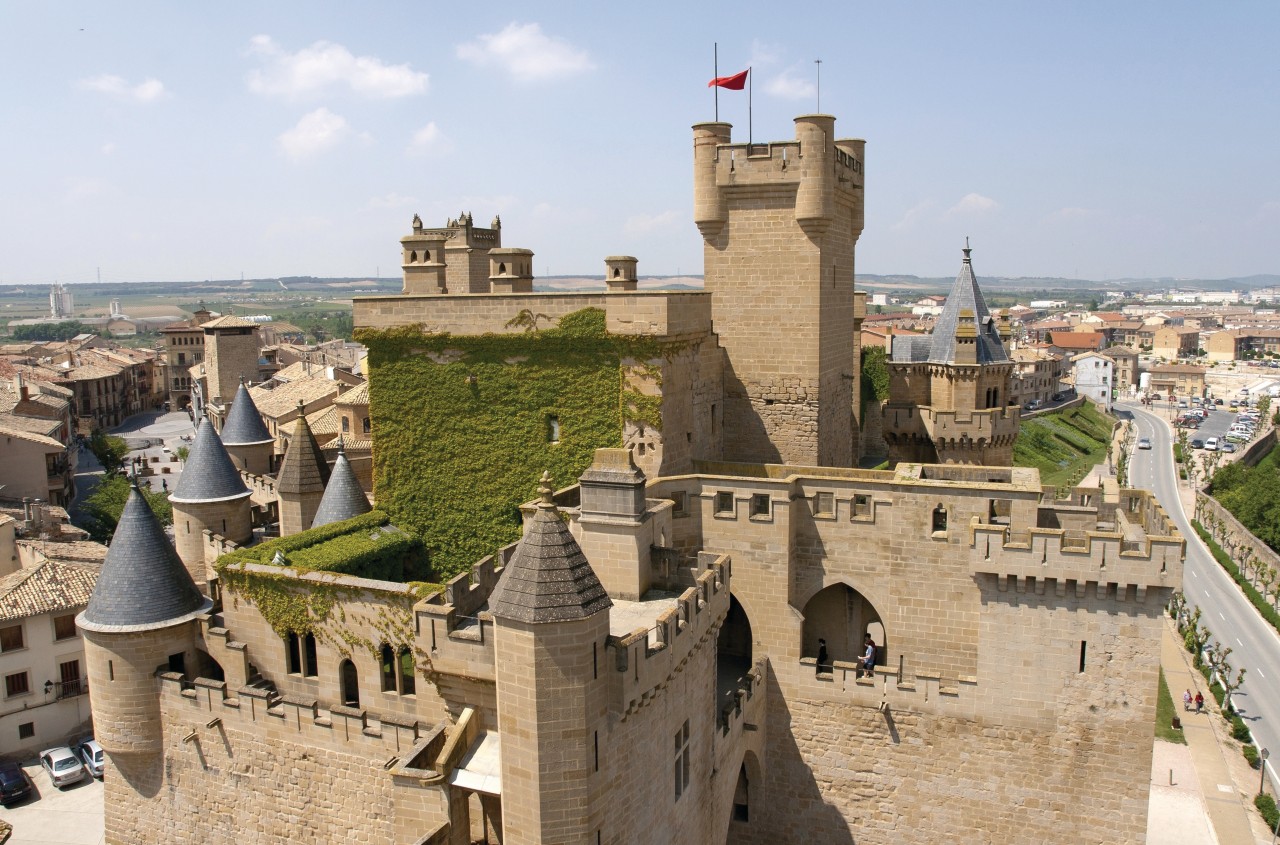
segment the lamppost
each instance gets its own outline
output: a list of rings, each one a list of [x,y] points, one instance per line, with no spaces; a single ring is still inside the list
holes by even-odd
[[[1261,749],[1259,756],[1260,758],[1260,776],[1259,795],[1263,794],[1264,790],[1266,766],[1269,755],[1269,750],[1265,747]]]

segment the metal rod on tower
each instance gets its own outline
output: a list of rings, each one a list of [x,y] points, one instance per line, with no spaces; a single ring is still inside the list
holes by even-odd
[[[753,141],[753,107],[752,103],[753,95],[753,76],[754,78],[753,68],[749,66],[748,71],[749,112],[749,148]]]
[[[820,99],[820,68],[822,61],[821,59],[815,59],[816,71],[816,84],[815,89],[817,104],[816,102],[817,112],[821,114]]]
[[[718,79],[718,42],[714,42],[713,51],[713,79]],[[712,86],[714,89],[715,111],[714,120],[719,123],[718,112],[718,94],[719,86]]]

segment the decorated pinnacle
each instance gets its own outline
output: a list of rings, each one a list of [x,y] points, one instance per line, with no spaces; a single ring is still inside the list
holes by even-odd
[[[552,480],[549,471],[544,471],[540,480],[539,491],[541,500],[538,507],[549,508],[554,507],[554,503],[552,497],[554,491],[552,485]]]

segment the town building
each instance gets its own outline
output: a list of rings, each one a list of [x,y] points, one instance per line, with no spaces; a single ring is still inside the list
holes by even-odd
[[[1071,357],[1072,379],[1077,395],[1088,398],[1109,414],[1111,410],[1115,389],[1115,361],[1107,355],[1097,352],[1087,352]]]
[[[1043,348],[1024,346],[1011,350],[1008,354],[1015,367],[1009,382],[1009,404],[1021,407],[1034,403],[1044,404],[1050,402],[1053,396],[1061,392],[1064,359]]]
[[[1194,356],[1199,348],[1200,336],[1199,329],[1185,326],[1161,326],[1152,333],[1151,350],[1153,355],[1171,361],[1181,358]]]
[[[604,843],[933,842],[941,829],[960,841],[1140,842],[1145,835],[1163,605],[1181,583],[1183,538],[1147,491],[1082,489],[1045,494],[1036,469],[902,462],[890,470],[856,469],[858,298],[853,295],[853,247],[862,226],[863,143],[838,139],[831,116],[799,117],[795,141],[734,144],[727,123],[695,126],[695,218],[707,247],[705,292],[634,291],[634,258],[606,258],[609,291],[586,294],[524,292],[523,252],[489,253],[489,288],[471,293],[471,253],[460,256],[468,286],[451,282],[438,240],[411,240],[406,270],[406,294],[356,298],[356,322],[370,350],[369,389],[377,509],[364,513],[346,469],[332,472],[301,413],[277,479],[282,537],[248,546],[206,529],[206,595],[137,492],[132,492],[94,592],[81,616],[98,740],[107,752],[107,843],[363,841],[425,845]],[[956,424],[1005,407],[1010,370],[997,320],[986,311],[967,257],[928,350],[936,383],[972,392]],[[423,514],[442,523],[480,499],[493,506],[444,540],[410,527]],[[514,537],[455,567],[442,568],[471,535]],[[516,495],[514,508],[488,489],[493,470]]]
[[[1112,386],[1118,395],[1136,390],[1139,383],[1139,367],[1140,355],[1137,349],[1127,345],[1116,345],[1105,348],[1101,353],[1114,362]]]
[[[1188,364],[1166,364],[1150,367],[1149,391],[1171,397],[1205,397],[1205,368]]]

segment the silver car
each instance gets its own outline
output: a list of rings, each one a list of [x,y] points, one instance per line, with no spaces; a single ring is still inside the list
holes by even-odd
[[[85,771],[80,760],[69,747],[64,746],[45,750],[40,756],[40,761],[54,786],[60,788],[81,781],[85,775]]]
[[[86,770],[95,778],[102,778],[104,769],[105,759],[104,751],[92,737],[79,742],[77,750]]]

